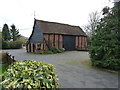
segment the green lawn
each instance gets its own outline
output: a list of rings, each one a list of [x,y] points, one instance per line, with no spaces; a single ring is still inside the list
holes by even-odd
[[[2,75],[7,69],[8,65],[0,65],[0,83],[2,80]],[[1,87],[0,86],[0,88],[1,88]]]

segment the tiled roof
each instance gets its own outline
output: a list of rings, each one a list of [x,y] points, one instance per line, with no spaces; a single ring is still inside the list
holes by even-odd
[[[37,25],[40,27],[43,33],[51,33],[60,34],[73,35],[82,35],[86,36],[85,32],[78,26],[76,26],[65,24],[53,22],[44,21],[40,20],[35,20]]]

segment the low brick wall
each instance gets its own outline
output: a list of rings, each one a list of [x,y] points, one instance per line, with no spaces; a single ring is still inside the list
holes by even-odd
[[[13,56],[6,52],[1,52],[0,55],[0,64],[5,64],[9,65],[14,62],[15,62],[14,56]]]
[[[7,57],[7,64],[9,65],[14,62],[15,62],[14,56],[13,56],[8,53],[6,53]]]

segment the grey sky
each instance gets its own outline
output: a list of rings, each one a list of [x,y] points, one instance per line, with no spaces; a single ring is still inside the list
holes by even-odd
[[[3,27],[3,24],[6,23],[9,25],[14,24],[15,24],[18,29],[19,29],[20,33],[21,34],[25,36],[29,37],[32,31],[33,24],[34,20],[34,12],[35,10],[35,15],[36,19],[37,19],[54,22],[64,23],[72,25],[80,26],[81,27],[87,24],[88,20],[89,13],[90,13],[97,10],[99,12],[106,6],[111,6],[112,4],[113,3],[108,1],[110,0],[0,0],[1,3],[0,8],[0,27]]]
[[[120,0],[114,0],[115,2],[119,2]]]

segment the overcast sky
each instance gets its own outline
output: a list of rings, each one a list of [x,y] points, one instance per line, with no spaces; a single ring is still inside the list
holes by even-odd
[[[36,19],[48,21],[55,22],[63,23],[73,25],[79,26],[81,27],[87,24],[88,20],[88,17],[90,13],[96,11],[96,9],[99,13],[105,6],[111,6],[113,5],[111,1],[113,0],[0,0],[1,5],[0,6],[0,29],[2,28],[4,23],[7,23],[9,26],[10,28],[10,25],[15,24],[20,33],[21,34],[27,37],[29,37],[32,31],[34,20],[34,10],[35,12],[35,17]]]

